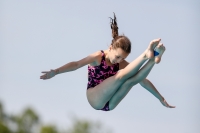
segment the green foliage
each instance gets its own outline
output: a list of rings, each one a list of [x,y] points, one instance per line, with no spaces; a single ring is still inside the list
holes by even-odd
[[[5,121],[6,117],[6,116],[4,112],[2,103],[0,101],[0,122],[5,122],[6,120]]]
[[[41,133],[58,133],[58,131],[57,131],[55,126],[51,125],[47,125],[49,126],[45,126],[41,127],[40,132]]]
[[[2,104],[0,102],[0,121],[3,121],[3,114],[4,116],[3,108]]]
[[[37,127],[37,125],[39,121],[39,117],[37,115],[31,108],[26,108],[28,109],[25,109],[21,115],[14,115],[10,117],[10,119],[13,123],[14,124],[17,126],[17,133],[31,133],[29,132],[33,131],[33,129],[36,125]]]
[[[97,122],[94,122],[86,120],[74,119],[73,122],[73,127],[72,125],[71,129],[68,130],[67,133],[111,133],[111,132],[107,130],[103,127],[101,123]]]
[[[71,129],[67,132],[74,133],[87,133],[91,132],[89,131],[91,126],[89,122],[83,121],[78,121],[74,122],[72,129]]]
[[[65,130],[65,132],[59,132],[56,127],[55,125],[49,125],[41,126],[39,117],[35,112],[34,110],[30,108],[26,108],[21,114],[9,115],[4,112],[3,106],[0,101],[0,133],[111,133],[103,127],[100,122],[94,122],[87,120],[82,120],[77,118],[73,118],[72,121],[72,126],[68,129]]]
[[[8,127],[1,122],[0,123],[0,133],[11,133],[11,132]]]

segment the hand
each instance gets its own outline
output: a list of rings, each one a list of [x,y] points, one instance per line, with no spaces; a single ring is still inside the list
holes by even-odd
[[[161,39],[159,38],[157,39],[155,39],[151,41],[145,53],[145,57],[147,57],[147,59],[153,59],[154,57],[154,52],[155,46],[156,48],[159,43],[160,43]]]
[[[53,77],[56,75],[56,71],[51,69],[50,71],[44,71],[41,73],[46,73],[44,75],[40,76],[40,79],[44,79],[43,80],[52,78]]]
[[[164,98],[161,100],[160,101],[163,105],[164,106],[170,108],[175,108],[175,106],[172,106],[168,104]]]

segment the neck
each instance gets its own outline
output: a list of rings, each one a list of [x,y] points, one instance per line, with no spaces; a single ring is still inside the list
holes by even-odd
[[[105,50],[104,52],[105,54],[105,58],[106,62],[108,65],[112,65],[109,58],[108,54],[109,50]]]
[[[105,50],[104,53],[105,55],[105,59],[108,60],[109,60],[108,54],[108,50]]]

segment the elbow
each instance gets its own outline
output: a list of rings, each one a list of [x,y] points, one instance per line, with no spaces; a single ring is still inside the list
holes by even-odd
[[[71,65],[73,69],[73,70],[71,71],[76,70],[79,68],[79,64],[78,63],[74,61],[75,62],[71,62]]]
[[[73,62],[74,64],[74,66],[75,70],[76,70],[82,67],[82,65],[77,61]]]

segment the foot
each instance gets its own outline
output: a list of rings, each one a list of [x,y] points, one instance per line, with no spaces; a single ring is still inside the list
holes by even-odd
[[[156,64],[160,63],[161,59],[162,56],[166,49],[165,50],[165,45],[164,47],[162,43],[161,43],[159,44],[155,47],[154,53],[155,57],[155,59],[154,60]]]
[[[145,56],[148,58],[146,59],[150,59],[154,58],[154,50],[157,45],[158,45],[161,40],[160,38],[156,39],[155,39],[151,41],[145,53]]]

